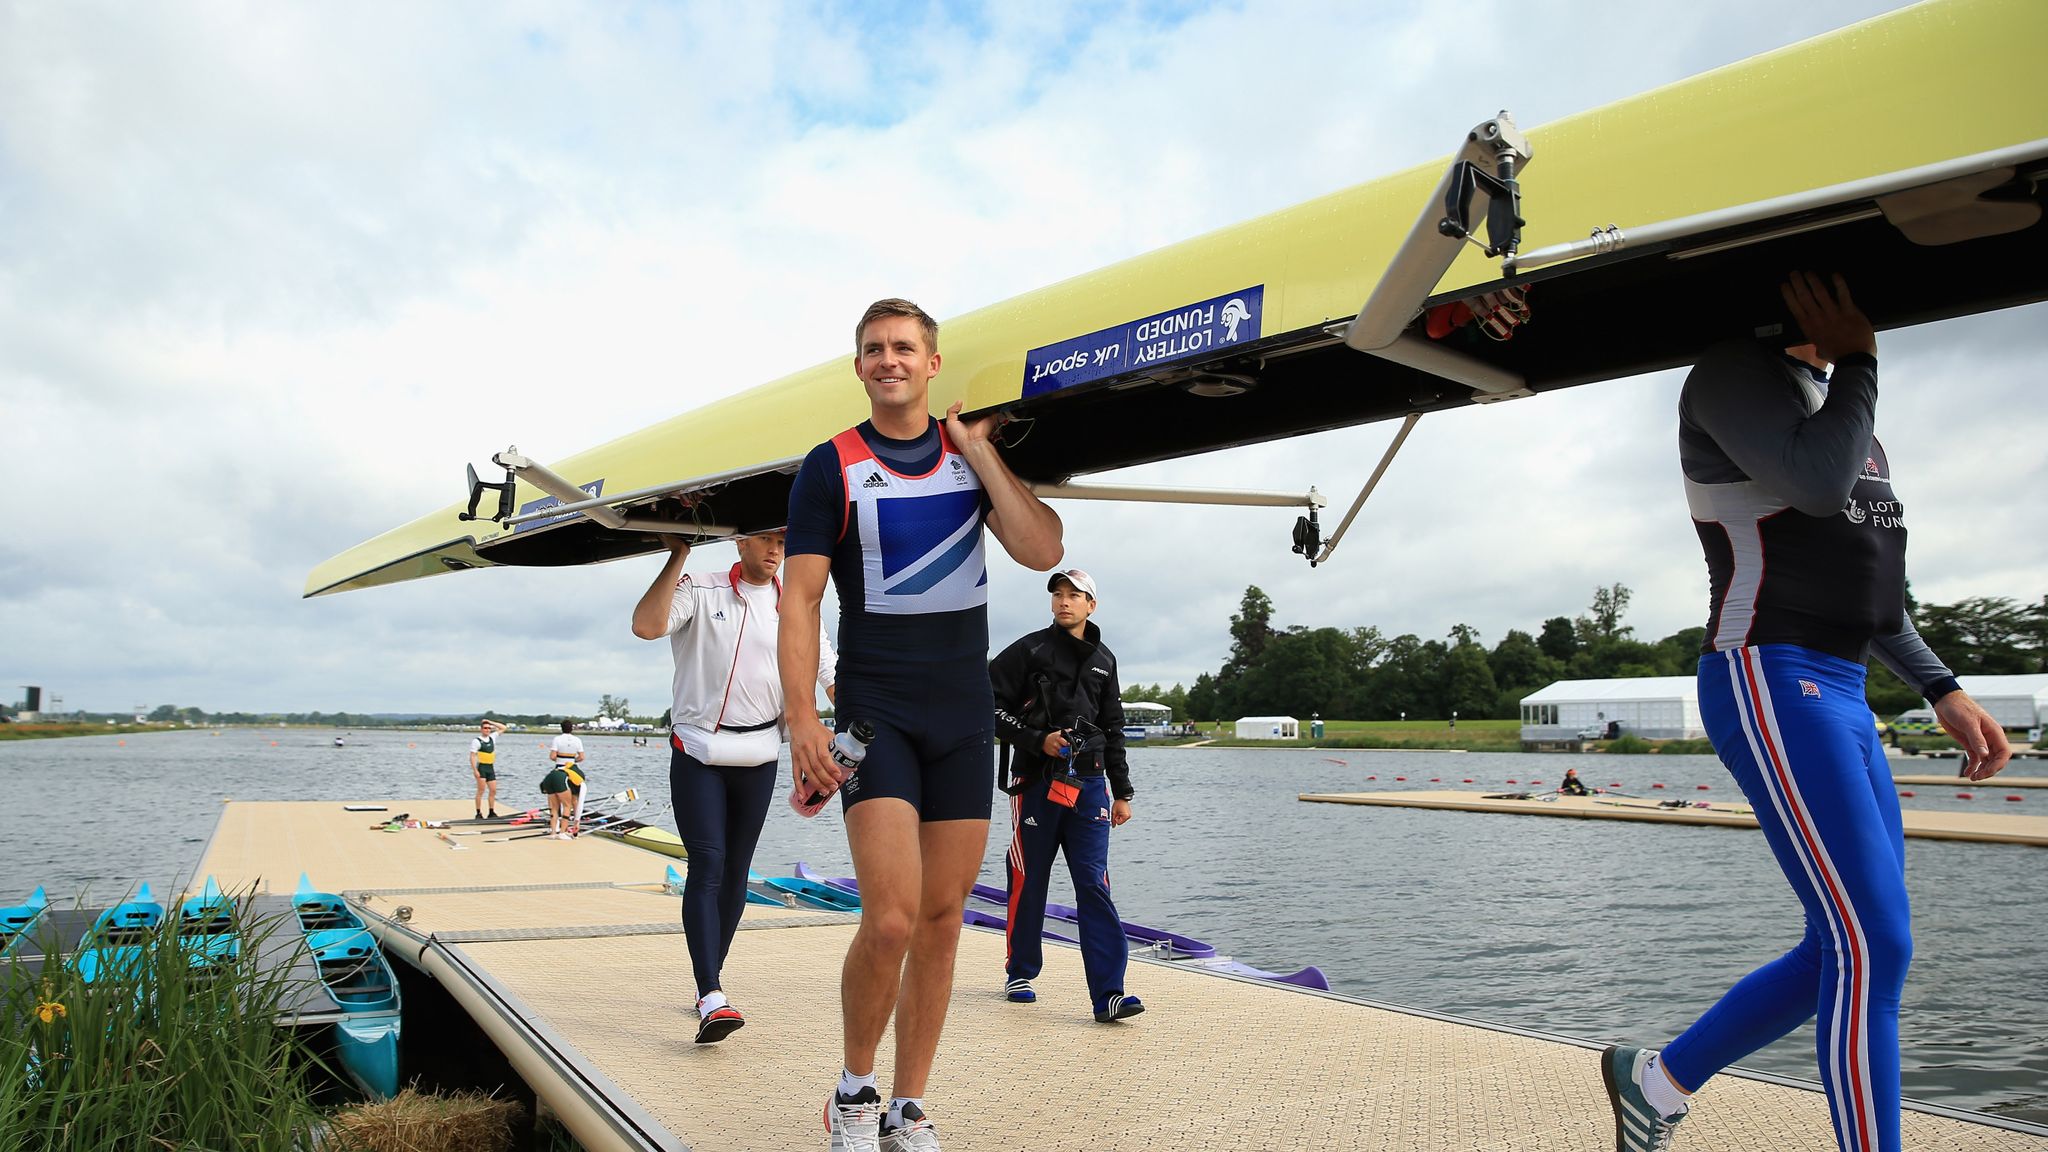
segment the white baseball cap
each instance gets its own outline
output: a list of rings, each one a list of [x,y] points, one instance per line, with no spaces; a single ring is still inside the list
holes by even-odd
[[[1076,590],[1087,596],[1092,601],[1096,599],[1096,586],[1092,577],[1083,570],[1077,568],[1054,572],[1048,580],[1047,592],[1056,591],[1059,583],[1063,579],[1071,583]]]

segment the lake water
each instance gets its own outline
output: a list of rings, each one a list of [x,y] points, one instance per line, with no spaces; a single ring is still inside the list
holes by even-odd
[[[1743,973],[1794,944],[1800,932],[1799,908],[1756,831],[1303,804],[1299,792],[1525,785],[1577,768],[1589,783],[1638,793],[1738,801],[1740,796],[1712,757],[1138,748],[1131,753],[1135,818],[1113,837],[1112,874],[1122,916],[1204,939],[1238,959],[1274,971],[1319,964],[1338,992],[1550,1032],[1654,1046],[1675,1035]],[[467,733],[355,733],[338,749],[329,730],[228,730],[0,743],[0,780],[22,808],[0,840],[0,903],[15,903],[40,882],[60,902],[83,890],[110,899],[144,879],[171,890],[189,878],[218,816],[220,801],[468,797]],[[1908,840],[1917,947],[1902,1014],[1903,1086],[1908,1097],[2048,1123],[2048,853],[2038,848]],[[851,871],[837,806],[805,822],[777,796],[755,865],[782,875],[799,859],[834,875]],[[586,736],[594,788],[667,797],[667,749]],[[501,811],[538,805],[546,736],[511,732],[500,738]],[[2048,803],[2048,791],[2009,805],[1995,780],[1964,802],[1949,788],[1918,787],[1909,807],[2027,811]],[[1745,1062],[1760,1070],[1811,1079],[1815,1075],[1811,1024]],[[1006,826],[992,833],[983,878],[1001,885]],[[1072,886],[1056,874],[1053,900],[1068,900]],[[1915,761],[1917,772],[1941,773],[1943,761]],[[1001,972],[963,975],[999,985]]]

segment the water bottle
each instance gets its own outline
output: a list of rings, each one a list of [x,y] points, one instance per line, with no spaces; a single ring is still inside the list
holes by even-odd
[[[865,721],[855,721],[847,730],[836,733],[829,747],[830,757],[850,778],[863,760],[874,735],[871,725]],[[806,800],[794,788],[788,799],[792,809],[807,818],[814,817],[830,799],[831,791],[814,791]]]

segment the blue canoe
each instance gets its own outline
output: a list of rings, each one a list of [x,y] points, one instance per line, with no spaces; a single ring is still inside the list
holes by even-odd
[[[48,906],[48,899],[44,888],[39,886],[26,903],[0,908],[0,958],[9,955],[17,943],[30,937],[38,921]]]
[[[186,899],[179,907],[177,931],[189,961],[194,968],[209,968],[230,964],[240,956],[241,950],[235,903],[223,894],[214,877],[208,876],[200,896]]]
[[[784,892],[772,895],[766,878],[756,871],[749,869],[746,903],[778,907],[788,907],[794,903],[795,897]],[[683,891],[686,877],[673,865],[668,865],[666,871],[664,885],[666,891],[672,895],[680,895]]]
[[[748,875],[748,885],[747,902],[772,906],[783,907],[793,906],[795,898],[788,893],[777,890],[768,885],[767,877],[750,868]]]
[[[788,893],[803,905],[824,910],[844,912],[859,912],[861,907],[858,893],[835,887],[820,880],[801,876],[767,878],[766,883],[773,889]]]
[[[167,909],[154,899],[150,886],[146,881],[140,887],[135,898],[101,912],[87,931],[71,963],[87,984],[102,978],[118,979],[135,974],[140,967],[149,935],[165,920]]]
[[[370,1096],[385,1100],[397,1095],[399,1088],[400,995],[395,976],[373,935],[339,895],[314,890],[308,877],[303,875],[292,902],[322,984],[346,1015],[336,1023],[337,1053],[344,1071]]]

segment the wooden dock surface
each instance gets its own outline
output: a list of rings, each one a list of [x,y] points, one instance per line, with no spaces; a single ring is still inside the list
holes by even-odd
[[[1970,791],[1981,795],[1994,793],[2007,789],[2031,789],[2048,788],[2048,776],[2033,776],[2002,773],[1982,782],[1975,782],[1949,774],[1902,774],[1894,773],[1893,783],[1929,786],[1951,786],[1963,791]]]
[[[749,1024],[721,1045],[694,1046],[693,993],[677,898],[659,890],[667,859],[601,840],[508,842],[453,849],[429,831],[370,832],[369,817],[330,803],[228,804],[200,869],[231,888],[262,882],[287,891],[303,870],[322,888],[348,891],[401,960],[425,963],[488,1030],[537,1092],[562,1114],[586,1149],[823,1150],[820,1110],[839,1067],[838,973],[854,917],[751,905],[725,971],[727,988]],[[1613,1132],[1593,1045],[1134,958],[1129,982],[1151,1010],[1118,1026],[1092,1022],[1077,950],[1048,942],[1038,1004],[1011,1005],[1001,996],[1003,941],[997,932],[965,930],[946,1033],[927,1098],[949,1152],[1004,1149],[1458,1149],[1606,1152]],[[1823,1098],[1809,1088],[1729,1073],[1707,1086],[1683,1132],[1688,1146],[1733,1151],[1826,1152],[1834,1147]],[[1904,1115],[1906,1146],[1921,1149],[2048,1152],[2048,1130],[1918,1106]],[[408,801],[391,805],[430,818],[464,815],[467,803]],[[886,1079],[894,1037],[885,1038],[878,1065]]]
[[[1713,804],[1670,809],[1651,799],[1600,796],[1578,797],[1538,792],[1525,798],[1458,790],[1428,790],[1424,791],[1298,794],[1301,801],[1372,806],[1434,809],[1452,811],[1747,828],[1757,828],[1757,821],[1746,804]],[[1901,812],[1906,837],[2048,847],[2048,817],[1972,812],[1933,811],[1907,808]]]

